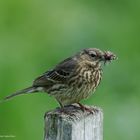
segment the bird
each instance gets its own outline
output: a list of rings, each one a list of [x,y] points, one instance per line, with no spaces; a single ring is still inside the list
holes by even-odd
[[[94,93],[96,89],[99,85],[101,81],[103,72],[102,65],[112,61],[113,60],[117,59],[116,55],[113,53],[109,51],[101,51],[100,49],[96,48],[86,48],[76,53],[72,56],[67,58],[59,63],[52,69],[47,71],[40,76],[36,78],[31,86],[22,90],[20,90],[4,98],[3,100],[7,100],[19,95],[39,92],[43,92],[55,98],[60,105],[61,108],[65,108],[63,107],[69,105],[76,103],[82,108],[87,109],[85,106],[80,103],[80,101],[89,97]]]

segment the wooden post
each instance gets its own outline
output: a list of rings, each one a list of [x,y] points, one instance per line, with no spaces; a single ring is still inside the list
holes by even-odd
[[[103,140],[103,114],[100,108],[96,107],[92,107],[86,106],[91,109],[92,109],[94,113],[92,114],[87,111],[83,112],[80,108],[79,106],[74,106],[73,105],[65,107],[65,112],[61,112],[63,111],[61,109],[57,109],[53,111],[47,112],[45,115],[45,136],[44,140]]]

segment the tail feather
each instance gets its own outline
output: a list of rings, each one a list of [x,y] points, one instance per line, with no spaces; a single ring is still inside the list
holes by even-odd
[[[27,88],[26,88],[15,93],[8,96],[3,99],[3,101],[9,100],[10,99],[14,97],[19,95],[31,93],[38,92],[37,88],[32,86]],[[2,102],[2,101],[1,100],[1,102]]]

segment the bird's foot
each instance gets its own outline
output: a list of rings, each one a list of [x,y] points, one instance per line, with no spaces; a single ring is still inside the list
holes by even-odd
[[[99,111],[95,108],[92,108],[92,109],[85,106],[80,103],[78,103],[78,104],[83,112],[87,111],[88,112],[91,114],[93,114]]]

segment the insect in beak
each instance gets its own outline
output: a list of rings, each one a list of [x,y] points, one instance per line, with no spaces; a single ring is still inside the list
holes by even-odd
[[[110,61],[118,59],[116,56],[116,55],[109,51],[105,51],[104,54],[104,65],[108,62],[112,62]]]

